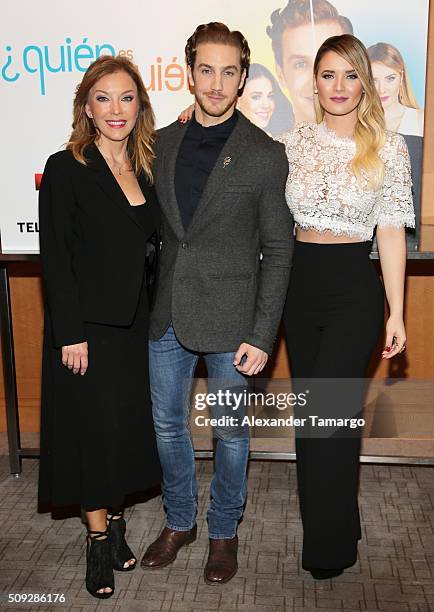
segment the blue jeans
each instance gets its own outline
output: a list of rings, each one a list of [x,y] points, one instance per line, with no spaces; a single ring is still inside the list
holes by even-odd
[[[149,364],[153,415],[159,454],[163,472],[163,500],[166,508],[167,518],[166,526],[172,530],[181,531],[189,530],[195,525],[197,509],[197,489],[194,452],[190,429],[190,400],[194,371],[200,354],[188,350],[178,342],[171,324],[165,334],[158,340],[149,342]],[[247,467],[249,452],[249,432],[247,426],[213,427],[213,435],[216,439],[215,470],[211,485],[211,500],[207,515],[210,538],[217,539],[231,538],[235,536],[238,522],[242,515],[247,493]],[[247,379],[237,371],[233,365],[234,353],[204,353],[209,379],[208,392],[217,392],[216,386],[226,383],[223,390],[236,387],[240,393],[247,387]],[[233,413],[231,408],[213,410],[213,417]],[[240,424],[243,411],[239,410],[235,412]]]

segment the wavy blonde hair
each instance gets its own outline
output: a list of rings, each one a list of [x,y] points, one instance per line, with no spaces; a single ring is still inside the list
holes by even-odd
[[[152,163],[155,158],[153,147],[155,139],[155,118],[147,92],[140,74],[136,66],[126,57],[115,57],[106,55],[100,57],[89,66],[76,90],[73,106],[73,115],[72,132],[66,147],[71,150],[76,160],[86,165],[85,148],[95,142],[99,133],[94,124],[92,119],[87,116],[85,109],[90,91],[97,81],[103,77],[118,72],[125,72],[133,79],[137,88],[139,104],[139,113],[134,127],[128,138],[127,151],[130,163],[137,177],[143,170],[151,183],[153,182]]]
[[[401,81],[398,98],[401,104],[408,107],[418,109],[419,107],[411,84],[410,79],[405,63],[401,54],[397,48],[390,44],[379,42],[369,47],[367,50],[371,63],[382,63],[401,74]]]
[[[378,153],[385,144],[386,131],[384,113],[379,95],[376,90],[370,62],[366,49],[360,40],[349,34],[344,35],[329,37],[320,47],[314,60],[314,75],[316,81],[321,60],[327,52],[333,51],[343,58],[352,66],[361,82],[364,92],[357,108],[357,121],[354,134],[354,138],[356,145],[356,152],[351,163],[351,168],[358,181],[368,180],[368,189],[374,190],[380,188],[384,181],[384,164]],[[314,100],[317,122],[322,122],[324,115],[324,111],[319,102],[318,96],[314,96]]]

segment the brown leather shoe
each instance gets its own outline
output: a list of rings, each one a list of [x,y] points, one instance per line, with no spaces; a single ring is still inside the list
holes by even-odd
[[[238,568],[237,558],[238,542],[238,536],[231,539],[209,539],[209,554],[207,563],[204,572],[204,579],[207,584],[222,584],[231,580],[237,572]]]
[[[141,561],[141,567],[145,569],[155,569],[165,567],[175,560],[178,552],[182,546],[188,545],[195,541],[197,536],[197,526],[195,525],[190,531],[176,531],[165,527],[158,538],[148,547]]]

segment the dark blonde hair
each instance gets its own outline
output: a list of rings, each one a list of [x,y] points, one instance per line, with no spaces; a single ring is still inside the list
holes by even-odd
[[[240,31],[231,31],[225,24],[218,22],[211,22],[207,24],[202,24],[198,26],[193,34],[189,38],[185,47],[186,64],[193,70],[195,62],[198,45],[202,43],[213,43],[229,45],[239,48],[240,52],[240,57],[241,73],[245,70],[247,75],[250,62],[250,49],[247,40]]]
[[[398,49],[391,44],[379,42],[369,47],[367,50],[371,63],[383,63],[390,68],[399,72],[402,77],[399,92],[399,102],[405,106],[412,108],[418,109],[419,106],[412,88],[408,72],[402,56]]]
[[[320,63],[325,54],[330,51],[335,52],[349,63],[355,71],[363,87],[363,92],[361,100],[357,108],[357,121],[355,129],[354,138],[356,145],[356,152],[350,166],[358,180],[363,180],[363,175],[369,179],[369,189],[377,189],[381,187],[384,181],[384,164],[378,153],[385,143],[386,131],[384,113],[379,95],[376,89],[369,59],[366,48],[358,38],[348,34],[343,35],[330,37],[320,46],[314,61],[314,77],[317,78]],[[322,122],[324,111],[319,102],[318,96],[314,95],[314,101],[317,121]]]
[[[139,113],[134,127],[128,139],[127,150],[132,167],[137,176],[143,171],[152,183],[153,179],[152,170],[152,163],[155,157],[153,146],[155,139],[155,118],[147,92],[137,67],[127,57],[115,57],[107,55],[100,57],[89,66],[76,90],[73,106],[73,115],[72,132],[66,148],[72,152],[76,160],[86,165],[84,153],[85,148],[96,141],[98,137],[98,132],[92,119],[87,116],[85,110],[90,90],[102,77],[119,72],[125,72],[133,79],[137,88],[139,104]]]

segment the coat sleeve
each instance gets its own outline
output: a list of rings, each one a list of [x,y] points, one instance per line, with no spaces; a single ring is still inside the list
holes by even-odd
[[[285,200],[285,189],[288,172],[288,164],[283,145],[276,143],[273,147],[273,157],[263,182],[259,205],[259,228],[262,257],[259,275],[255,311],[254,324],[251,334],[244,341],[271,354],[276,337],[286,296],[290,273],[294,240],[293,235],[293,222],[291,214]]]
[[[39,193],[39,226],[40,250],[44,285],[48,310],[50,316],[54,346],[59,347],[85,341],[85,336],[79,300],[78,284],[72,269],[74,238],[74,223],[76,207],[72,184],[63,164],[59,163],[58,154],[49,158],[45,167]]]

